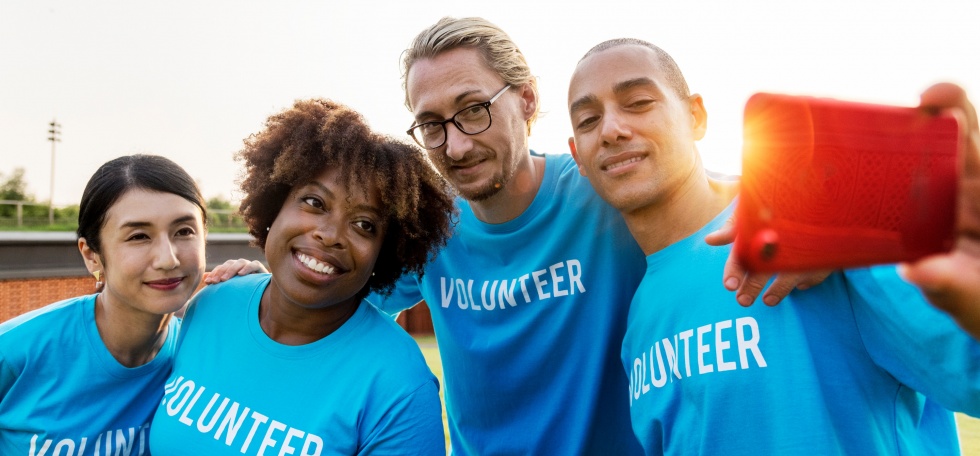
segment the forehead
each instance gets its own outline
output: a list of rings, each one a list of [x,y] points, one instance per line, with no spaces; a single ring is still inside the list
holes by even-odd
[[[485,62],[482,55],[477,49],[462,47],[443,52],[435,56],[416,61],[409,70],[406,81],[406,89],[415,115],[429,111],[436,113],[443,109],[450,109],[468,101],[468,96],[490,96],[504,84],[503,79],[491,68]]]
[[[342,175],[336,166],[328,166],[312,177],[311,181],[304,185],[298,185],[294,187],[294,192],[311,185],[317,187],[325,189],[334,195],[334,197],[348,201],[353,205],[359,206],[364,204],[375,206],[379,205],[379,191],[374,184],[372,180],[365,180],[352,178],[348,179],[346,186],[342,181]]]
[[[578,64],[573,74],[569,87],[569,104],[585,96],[597,96],[609,94],[617,84],[627,81],[645,78],[653,81],[662,91],[666,91],[666,83],[659,60],[653,50],[639,45],[620,45],[589,56]]]
[[[157,223],[166,225],[178,218],[189,216],[195,216],[200,219],[202,215],[200,210],[195,204],[176,194],[143,189],[139,188],[134,188],[127,191],[117,199],[107,212],[105,227],[116,227],[129,223]]]

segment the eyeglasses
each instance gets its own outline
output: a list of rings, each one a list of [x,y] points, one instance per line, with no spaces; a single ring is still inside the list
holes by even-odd
[[[422,147],[428,149],[435,149],[444,145],[447,138],[446,124],[452,122],[460,132],[469,135],[474,135],[484,132],[491,126],[492,120],[489,108],[491,104],[512,86],[508,84],[487,101],[469,106],[461,110],[448,119],[441,121],[420,123],[406,131]]]

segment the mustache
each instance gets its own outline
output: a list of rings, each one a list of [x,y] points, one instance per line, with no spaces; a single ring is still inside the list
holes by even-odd
[[[496,154],[491,151],[483,150],[479,150],[475,151],[470,151],[458,160],[454,159],[445,153],[438,154],[435,161],[439,164],[448,167],[454,166],[462,164],[464,165],[494,158]]]

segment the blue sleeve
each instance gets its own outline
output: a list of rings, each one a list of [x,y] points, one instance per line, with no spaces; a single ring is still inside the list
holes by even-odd
[[[918,289],[900,278],[894,265],[845,271],[856,320],[863,341],[871,357],[901,383],[925,395],[950,410],[959,411],[975,416],[980,416],[980,343],[964,332],[949,316],[930,305]]]
[[[437,384],[434,379],[426,382],[419,388],[397,403],[388,411],[359,452],[358,456],[403,455],[446,455],[446,440],[442,420],[442,413]]]
[[[371,293],[366,299],[381,311],[393,316],[402,311],[414,306],[423,300],[417,275],[413,274],[403,274],[396,283],[394,289],[390,295],[386,296],[376,293]]]
[[[2,403],[8,392],[18,377],[16,373],[9,364],[6,358],[2,352],[0,352],[0,403]]]

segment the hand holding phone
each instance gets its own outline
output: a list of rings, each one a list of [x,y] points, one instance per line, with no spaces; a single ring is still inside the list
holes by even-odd
[[[929,114],[917,109],[841,101],[832,99],[760,93],[752,96],[745,106],[742,180],[739,201],[736,211],[737,236],[734,248],[741,263],[751,271],[785,271],[849,267],[914,260],[933,253],[947,251],[953,246],[957,173],[958,125],[954,117]]]

